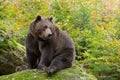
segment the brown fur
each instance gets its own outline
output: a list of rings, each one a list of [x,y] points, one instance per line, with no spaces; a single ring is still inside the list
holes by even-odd
[[[53,18],[41,18],[41,16],[37,16],[35,20],[31,23],[30,27],[26,40],[26,47],[27,59],[29,67],[34,69],[35,68],[39,70],[45,70],[46,72],[51,74],[56,72],[62,69],[71,67],[72,65],[72,63],[75,57],[75,50],[74,43],[70,37],[64,32],[59,29],[53,24],[52,19]]]

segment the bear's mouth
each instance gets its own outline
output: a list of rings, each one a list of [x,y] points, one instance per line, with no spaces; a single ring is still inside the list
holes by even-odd
[[[53,37],[51,36],[49,37],[43,38],[43,40],[49,40]]]
[[[51,39],[53,35],[54,34],[49,34],[46,38],[45,36],[45,40]]]
[[[51,34],[50,34],[46,37],[47,36],[43,36],[39,35],[39,38],[43,40],[48,40],[52,38],[53,37],[53,33]]]

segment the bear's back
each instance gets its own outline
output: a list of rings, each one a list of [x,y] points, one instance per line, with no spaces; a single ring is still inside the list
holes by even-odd
[[[61,36],[60,34],[60,36],[62,40],[62,43],[65,48],[74,48],[74,43],[71,37],[65,32],[61,30],[60,31]]]

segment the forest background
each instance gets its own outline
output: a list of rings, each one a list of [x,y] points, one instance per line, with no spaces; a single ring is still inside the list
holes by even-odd
[[[89,73],[93,75],[99,80],[119,80],[120,78],[120,0],[0,0],[0,55],[1,63],[3,59],[4,60],[2,55],[9,52],[9,54],[13,54],[18,57],[22,59],[25,54],[25,51],[24,42],[28,31],[29,25],[34,18],[38,15],[42,15],[40,16],[45,17],[53,16],[54,20],[53,20],[56,25],[61,29],[66,32],[71,36],[75,43],[76,52],[77,52],[76,60],[74,65],[78,67],[75,69],[81,69],[85,74]]]

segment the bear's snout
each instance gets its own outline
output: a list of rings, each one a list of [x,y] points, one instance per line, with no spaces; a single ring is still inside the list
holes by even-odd
[[[51,37],[52,35],[53,34],[48,34],[48,37]]]

